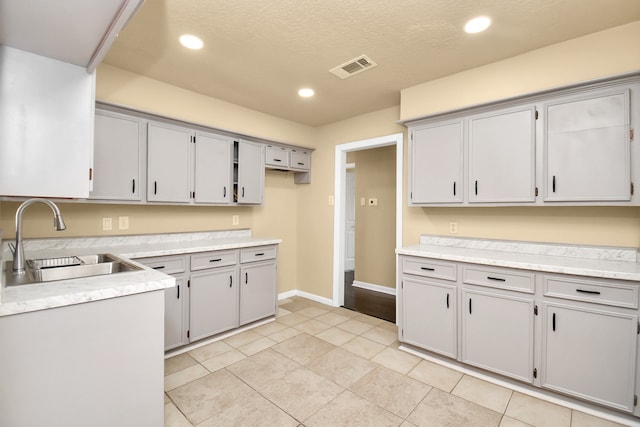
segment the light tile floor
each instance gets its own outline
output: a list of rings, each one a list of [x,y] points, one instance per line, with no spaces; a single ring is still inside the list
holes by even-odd
[[[165,360],[165,427],[215,426],[418,426],[480,426],[507,427],[530,426],[576,427],[617,426],[617,424],[522,394],[461,373],[398,350],[397,327],[391,323],[341,308],[333,308],[302,298],[297,297],[281,301],[275,321]]]

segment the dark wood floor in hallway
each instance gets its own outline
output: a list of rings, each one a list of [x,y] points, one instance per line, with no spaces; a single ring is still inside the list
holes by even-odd
[[[355,271],[345,271],[345,284],[344,307],[355,311],[395,323],[396,319],[396,301],[395,296],[353,286]]]

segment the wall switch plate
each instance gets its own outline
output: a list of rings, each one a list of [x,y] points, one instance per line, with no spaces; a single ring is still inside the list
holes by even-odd
[[[108,217],[104,217],[102,220],[102,230],[104,231],[108,231],[112,230],[112,218]]]
[[[365,206],[366,204],[366,200],[363,196],[360,200],[360,204],[361,206]]]
[[[232,225],[239,225],[239,215],[233,215],[232,218]]]
[[[369,201],[369,206],[378,206],[378,199],[376,198],[370,198]]]
[[[455,222],[450,222],[449,225],[449,230],[451,234],[455,234],[458,232],[457,223]]]
[[[333,206],[334,204],[334,197],[335,196],[332,195],[328,196],[328,202],[329,206]]]
[[[118,221],[119,229],[121,230],[125,230],[129,228],[129,217],[127,216],[119,216]]]

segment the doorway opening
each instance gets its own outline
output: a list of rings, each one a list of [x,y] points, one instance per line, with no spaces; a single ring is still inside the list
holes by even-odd
[[[357,160],[354,169],[347,169],[347,153],[362,151],[385,147],[395,148],[395,176],[387,177],[391,182],[395,179],[395,188],[391,187],[396,196],[386,197],[381,196],[380,200],[387,204],[391,198],[391,204],[387,207],[396,213],[381,226],[392,231],[384,264],[388,270],[386,274],[388,284],[383,286],[376,285],[375,272],[371,272],[371,265],[363,273],[372,273],[374,278],[367,281],[355,280],[356,286],[352,292],[372,295],[382,299],[387,299],[386,304],[391,300],[391,304],[396,305],[395,296],[397,285],[397,267],[393,248],[402,246],[402,186],[403,134],[394,134],[386,136],[343,144],[336,146],[335,171],[334,245],[333,280],[333,304],[337,306],[348,306],[354,302],[349,300],[349,288],[345,293],[345,283],[349,284],[352,271],[358,268],[357,256],[351,253],[355,242],[355,230],[351,234],[349,229],[352,210],[356,205],[375,217],[378,199],[375,184],[370,194],[355,196],[352,185],[353,177],[357,183]],[[365,229],[366,235],[376,236],[376,230],[365,221],[361,224]],[[394,150],[376,150],[390,155]],[[396,309],[387,320],[394,321]],[[359,246],[355,243],[355,252]],[[363,250],[370,246],[365,244]],[[355,170],[356,174],[348,175]],[[387,259],[394,259],[388,263]],[[355,259],[355,266],[351,263]],[[370,176],[366,181],[372,180]],[[354,255],[353,259],[348,255]]]

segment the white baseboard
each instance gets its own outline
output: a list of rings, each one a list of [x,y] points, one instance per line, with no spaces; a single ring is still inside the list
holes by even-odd
[[[358,281],[354,281],[352,286],[373,291],[396,296],[396,289],[385,286]]]
[[[332,299],[323,297],[310,293],[298,290],[291,290],[278,294],[278,300],[280,300],[294,296],[298,296],[306,298],[326,305],[333,306],[333,302]]]

